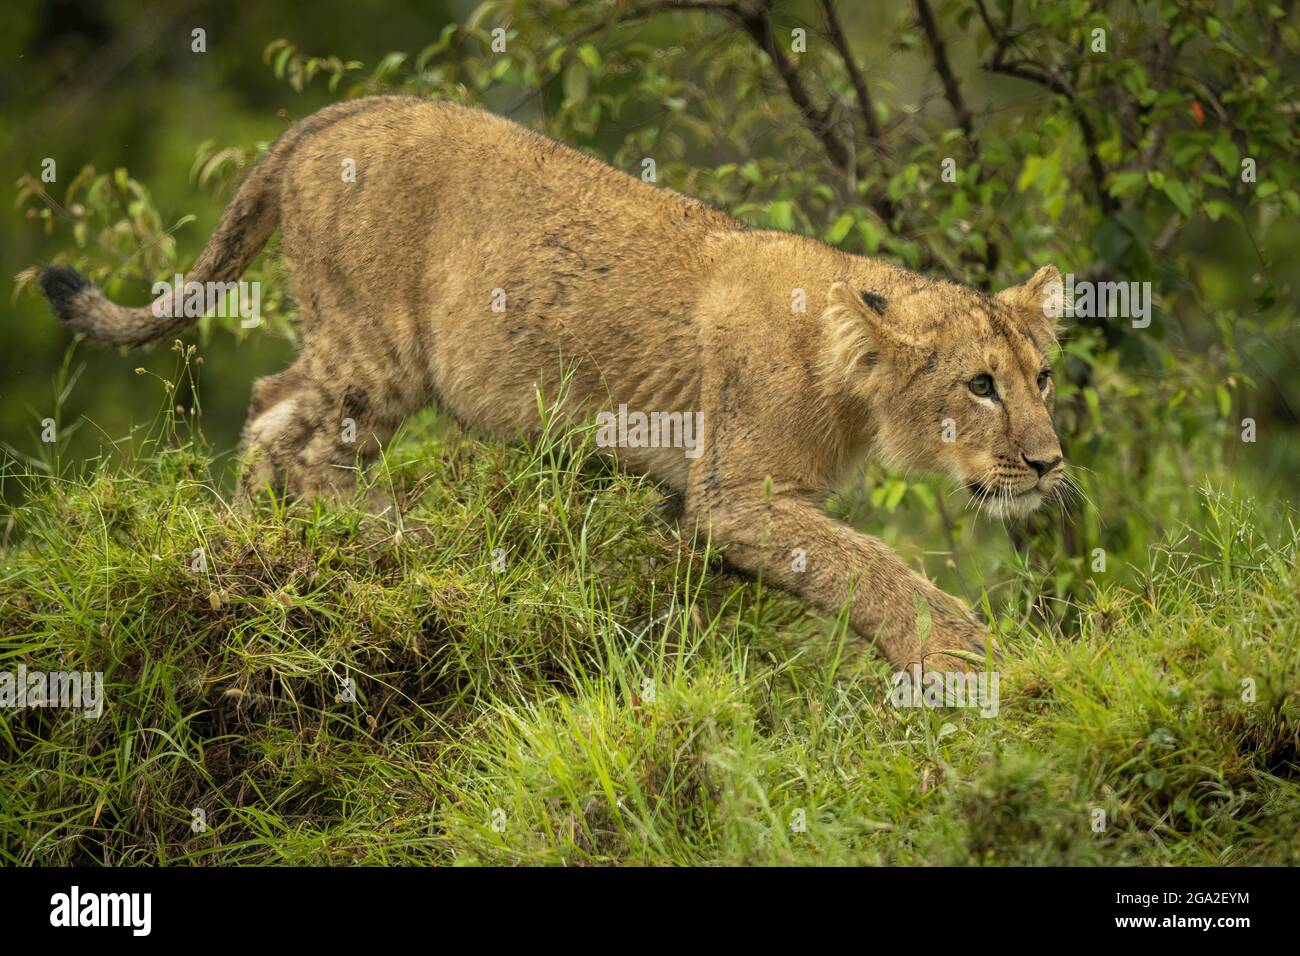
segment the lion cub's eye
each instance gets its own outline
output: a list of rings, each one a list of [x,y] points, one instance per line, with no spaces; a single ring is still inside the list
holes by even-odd
[[[970,391],[974,394],[981,397],[992,397],[995,393],[994,383],[992,377],[987,374],[982,374],[973,378],[968,384]]]
[[[1037,380],[1037,385],[1040,391],[1045,390],[1046,387],[1052,376],[1052,369],[1045,369],[1039,373]]]

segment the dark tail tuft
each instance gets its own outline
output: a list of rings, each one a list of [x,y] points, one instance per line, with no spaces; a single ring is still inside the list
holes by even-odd
[[[40,271],[38,282],[42,292],[59,318],[65,322],[70,322],[78,310],[74,302],[80,294],[94,286],[92,282],[75,269],[63,266],[47,266]]]

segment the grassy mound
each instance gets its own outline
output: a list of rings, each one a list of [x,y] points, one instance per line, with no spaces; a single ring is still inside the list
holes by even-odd
[[[1292,516],[1259,516],[1247,501],[1206,493],[1197,525],[1155,552],[1139,584],[1092,586],[1068,632],[1028,623],[1009,636],[996,717],[964,709],[897,709],[888,702],[890,669],[834,620],[819,619],[796,599],[730,575],[706,544],[682,539],[657,489],[549,441],[512,449],[429,432],[403,438],[373,479],[395,507],[376,517],[366,505],[287,505],[267,497],[244,509],[224,500],[205,456],[186,444],[71,479],[32,478],[8,518],[0,560],[0,669],[103,671],[107,703],[99,720],[57,708],[0,709],[0,860],[7,864],[465,863],[662,864],[1248,864],[1296,862],[1300,835],[1300,575]]]

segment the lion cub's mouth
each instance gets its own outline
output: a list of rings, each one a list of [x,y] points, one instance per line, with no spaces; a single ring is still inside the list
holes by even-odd
[[[1034,510],[1043,500],[1045,493],[1037,481],[1027,488],[1018,491],[1002,490],[991,487],[977,479],[966,484],[967,490],[979,505],[988,510],[1000,513],[1004,512],[1024,514]]]
[[[1043,494],[1037,483],[1018,491],[1006,491],[994,488],[978,480],[967,482],[967,490],[976,497],[992,499],[1001,498],[1016,498]]]

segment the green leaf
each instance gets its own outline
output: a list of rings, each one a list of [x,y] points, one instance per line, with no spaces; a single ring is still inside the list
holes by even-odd
[[[1210,152],[1225,172],[1235,175],[1239,169],[1240,159],[1238,150],[1227,131],[1222,131],[1210,148]]]
[[[937,503],[935,493],[930,487],[924,484],[912,484],[907,487],[912,495],[919,500],[923,508],[927,512],[935,512]]]
[[[1227,418],[1231,410],[1231,395],[1227,388],[1220,384],[1215,386],[1215,394],[1220,417]]]
[[[1205,211],[1212,222],[1216,222],[1221,218],[1225,217],[1239,224],[1244,224],[1241,216],[1233,205],[1223,200],[1213,198],[1204,204]]]
[[[1109,189],[1110,195],[1118,198],[1133,192],[1139,191],[1145,187],[1147,180],[1145,173],[1133,171],[1125,171],[1116,174],[1112,177]]]
[[[1095,424],[1100,424],[1102,419],[1100,408],[1100,399],[1095,389],[1089,387],[1084,390],[1084,398]]]
[[[864,249],[869,253],[874,253],[878,251],[882,242],[885,238],[885,234],[881,227],[871,220],[864,220],[858,224],[858,229],[861,236]]]
[[[569,63],[565,70],[563,78],[563,87],[566,103],[573,104],[581,103],[586,100],[589,87],[589,75],[587,66],[578,60]]]
[[[590,68],[593,72],[598,72],[602,69],[603,63],[601,56],[596,47],[589,43],[584,43],[578,49],[577,54],[584,64]]]
[[[831,245],[837,245],[842,242],[851,230],[854,224],[854,217],[850,214],[844,214],[837,218],[825,234],[825,241]]]
[[[479,28],[482,23],[496,10],[501,6],[499,0],[486,0],[478,5],[466,20],[466,28],[467,32],[471,32]]]
[[[781,200],[771,203],[769,210],[769,221],[773,228],[784,231],[792,231],[794,227],[793,205],[789,201]]]
[[[890,511],[894,510],[902,500],[907,490],[907,483],[900,481],[894,481],[889,484],[888,490],[883,503],[885,508]]]
[[[406,59],[407,54],[399,51],[393,51],[385,55],[376,67],[373,75],[376,77],[384,77],[397,71]]]
[[[1191,218],[1193,207],[1193,197],[1181,180],[1165,177],[1160,188],[1185,218]]]

